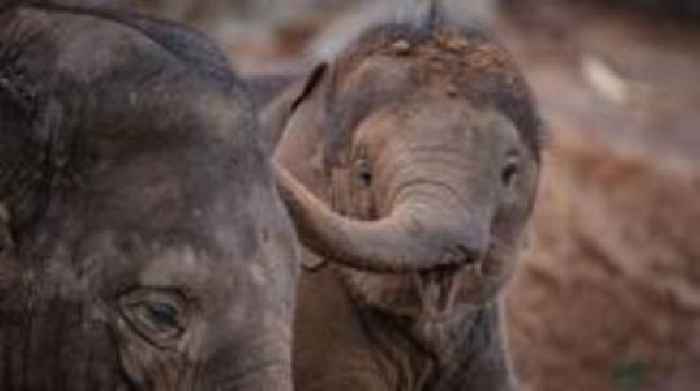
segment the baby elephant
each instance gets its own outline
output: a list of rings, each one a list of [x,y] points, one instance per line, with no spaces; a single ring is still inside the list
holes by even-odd
[[[16,0],[0,4],[0,391],[160,390],[291,390],[291,327],[299,256],[296,236],[284,205],[276,193],[273,173],[256,138],[256,121],[251,98],[230,68],[225,56],[201,35],[178,26],[134,15]]]
[[[295,387],[304,391],[355,390],[495,391],[516,389],[503,335],[499,293],[511,277],[524,242],[538,182],[541,125],[529,89],[508,53],[482,32],[447,20],[437,9],[418,22],[392,22],[370,27],[330,61],[317,67],[296,98],[288,101],[285,130],[276,152],[280,188],[308,252],[303,256],[306,267],[300,283],[295,331]]]

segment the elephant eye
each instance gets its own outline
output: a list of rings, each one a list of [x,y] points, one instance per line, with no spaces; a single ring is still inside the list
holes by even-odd
[[[367,159],[361,159],[356,162],[355,167],[356,176],[362,185],[368,187],[372,185],[373,179],[373,175],[370,163]]]
[[[177,309],[172,305],[165,303],[144,303],[144,307],[147,312],[148,322],[158,327],[179,328]]]
[[[517,156],[511,155],[507,160],[501,172],[501,178],[502,184],[506,187],[512,186],[519,173],[519,162]]]
[[[120,301],[120,311],[122,316],[138,335],[157,345],[162,345],[177,340],[185,332],[187,325],[187,313],[186,302],[182,296],[177,292],[159,289],[140,289],[124,294]]]
[[[372,180],[373,178],[371,173],[369,172],[363,172],[360,174],[360,178],[362,181],[366,186],[370,186],[372,184]]]

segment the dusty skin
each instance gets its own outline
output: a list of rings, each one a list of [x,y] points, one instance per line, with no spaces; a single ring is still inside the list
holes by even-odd
[[[291,327],[298,262],[297,240],[285,210],[274,189],[273,174],[258,144],[252,100],[230,70],[227,59],[205,37],[173,24],[103,11],[3,2],[0,10],[0,387],[3,391],[156,390],[291,390]]]
[[[332,60],[317,67],[288,106],[286,127],[277,151],[281,192],[307,249],[303,257],[306,269],[302,274],[295,331],[295,386],[304,390],[517,390],[504,344],[499,293],[512,274],[525,239],[538,179],[541,127],[527,87],[507,52],[478,30],[451,23],[434,14],[421,23],[389,23],[370,28]]]

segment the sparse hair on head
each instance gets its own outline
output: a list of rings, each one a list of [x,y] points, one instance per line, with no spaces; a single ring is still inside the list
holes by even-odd
[[[474,26],[482,29],[488,22],[493,12],[491,0],[385,0],[370,3],[359,7],[327,28],[318,40],[312,43],[310,47],[310,56],[316,59],[332,59],[355,41],[361,35],[374,27],[385,24],[406,24],[425,29],[431,29],[440,24],[451,23],[468,26]]]

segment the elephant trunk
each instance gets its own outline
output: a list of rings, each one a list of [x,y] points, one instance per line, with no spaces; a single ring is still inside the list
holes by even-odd
[[[475,216],[465,212],[463,207],[456,211],[443,205],[440,200],[429,197],[407,197],[395,206],[387,217],[374,221],[360,221],[338,215],[307,189],[286,170],[278,165],[277,170],[279,191],[286,202],[303,244],[321,256],[353,268],[380,273],[405,273],[452,266],[480,261],[488,245],[488,219],[484,216]]]

